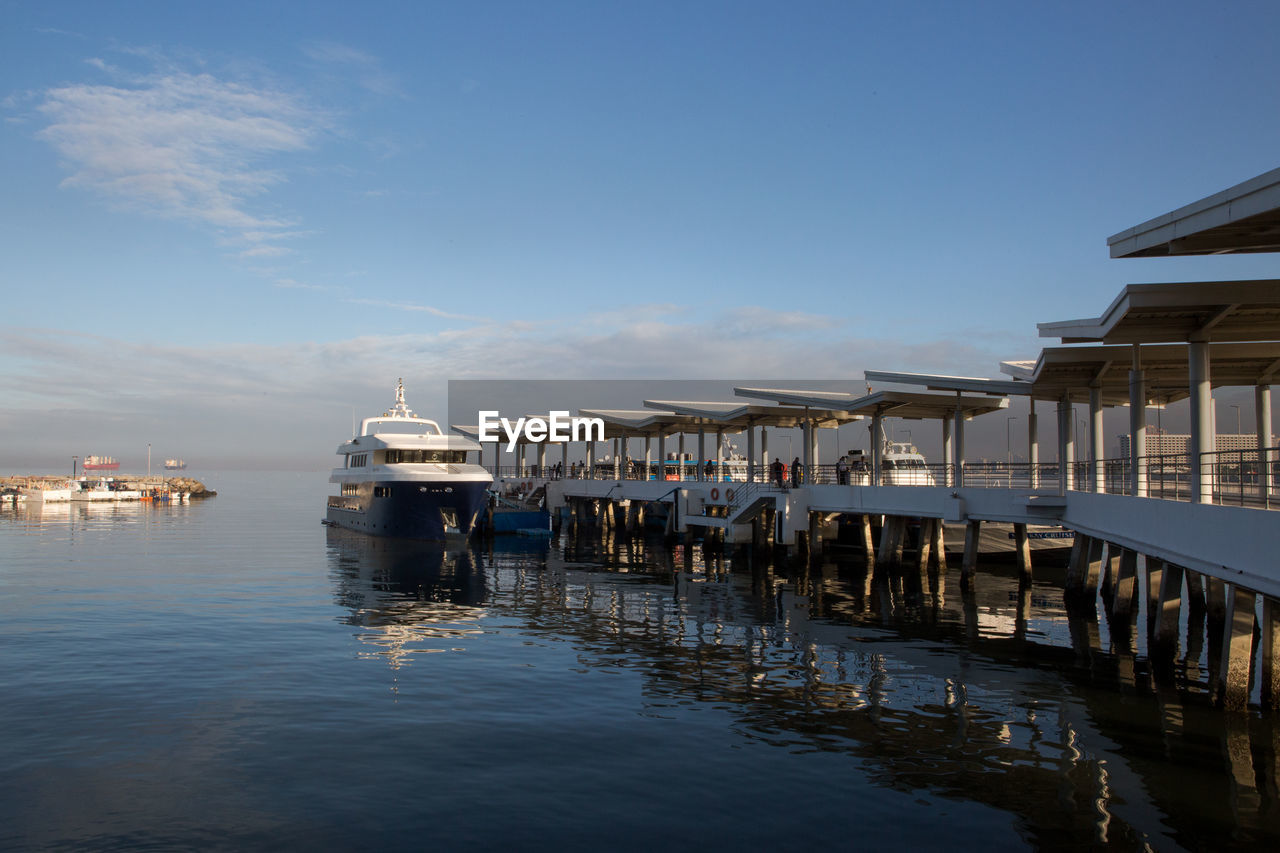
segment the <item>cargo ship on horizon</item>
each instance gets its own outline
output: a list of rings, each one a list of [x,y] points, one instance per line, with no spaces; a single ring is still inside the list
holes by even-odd
[[[171,458],[164,461],[164,468],[167,470],[184,470],[188,466],[184,459],[175,459]]]
[[[83,471],[113,471],[119,469],[120,463],[116,458],[107,456],[96,456],[90,455],[84,457],[82,467]]]

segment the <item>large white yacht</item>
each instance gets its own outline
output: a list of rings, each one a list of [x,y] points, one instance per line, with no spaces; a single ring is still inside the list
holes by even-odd
[[[482,466],[468,462],[468,454],[479,454],[482,446],[464,437],[445,435],[437,422],[419,417],[405,405],[402,379],[397,384],[395,405],[380,416],[363,419],[357,436],[337,447],[344,464],[333,470],[329,482],[339,484],[340,494],[329,497],[325,524],[373,534],[431,540],[470,535],[493,478]]]

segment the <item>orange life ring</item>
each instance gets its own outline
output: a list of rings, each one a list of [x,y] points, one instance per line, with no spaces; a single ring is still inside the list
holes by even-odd
[[[711,500],[715,501],[719,500],[719,488],[713,487],[710,491],[710,496]]]

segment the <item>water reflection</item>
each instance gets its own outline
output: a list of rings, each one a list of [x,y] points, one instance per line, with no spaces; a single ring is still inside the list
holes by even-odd
[[[1104,844],[1160,848],[1255,847],[1280,840],[1276,729],[1267,717],[1225,714],[1211,707],[1200,683],[1200,649],[1191,647],[1176,676],[1153,674],[1133,617],[1119,619],[1065,610],[1059,566],[1039,573],[1034,584],[1021,583],[1012,564],[985,566],[972,587],[961,591],[958,572],[871,571],[855,559],[794,567],[748,553],[731,557],[696,546],[667,548],[661,542],[588,531],[544,543],[510,539],[465,552],[334,532],[328,545],[338,599],[374,656],[401,667],[412,654],[460,647],[495,615],[528,637],[570,641],[583,668],[631,672],[641,683],[642,707],[610,710],[678,720],[699,707],[725,712],[739,738],[790,752],[837,752],[853,757],[876,784],[902,791],[920,791],[1014,813],[1029,844],[1052,847]]]
[[[337,600],[347,611],[346,623],[361,628],[356,635],[360,643],[369,648],[359,656],[382,660],[395,670],[410,663],[414,655],[461,650],[466,638],[482,632],[481,621],[486,614],[484,577],[476,568],[469,549],[449,550],[442,544],[373,537],[341,529],[327,528],[327,546],[337,587]]]
[[[24,527],[37,528],[47,525],[64,525],[70,522],[84,522],[122,524],[144,521],[157,516],[169,517],[186,515],[193,512],[193,504],[178,502],[111,501],[107,502],[73,501],[61,501],[51,502],[29,500],[15,504],[8,502],[0,503],[0,517],[9,517],[18,522],[19,531]]]

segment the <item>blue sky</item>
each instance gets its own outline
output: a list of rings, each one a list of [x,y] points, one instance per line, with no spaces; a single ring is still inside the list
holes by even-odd
[[[1108,235],[1277,166],[1280,8],[1270,3],[720,3],[36,3],[0,1],[1,280],[5,307],[0,317],[0,469],[24,469],[77,453],[112,453],[136,464],[147,444],[209,463],[324,468],[356,409],[382,409],[399,375],[420,411],[443,405],[446,379],[771,376],[860,377],[864,368],[996,375],[999,359],[1035,357],[1037,322],[1097,315],[1126,282],[1275,276],[1272,257],[1110,261]]]

